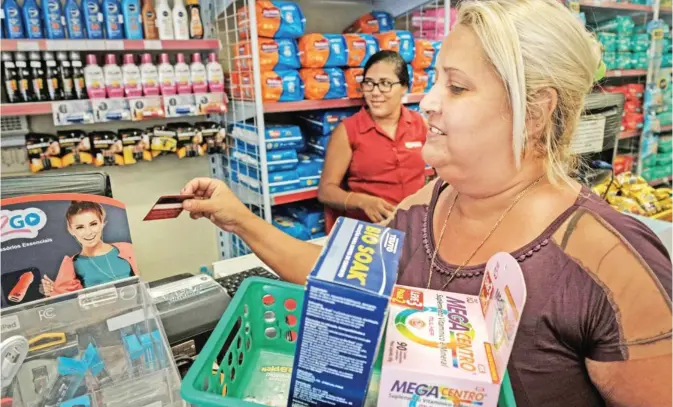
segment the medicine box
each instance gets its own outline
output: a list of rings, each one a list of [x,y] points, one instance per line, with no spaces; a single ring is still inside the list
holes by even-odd
[[[365,400],[372,368],[384,328],[391,294],[395,283],[404,234],[396,230],[346,218],[339,218],[313,270],[308,278],[290,386],[289,406],[322,406],[327,405],[362,406]]]
[[[378,405],[387,407],[406,406],[470,407],[474,406],[497,407],[500,388],[505,373],[526,298],[526,288],[523,275],[517,261],[507,253],[498,253],[487,263],[479,295],[475,296],[401,286],[396,286],[392,296],[384,348]]]

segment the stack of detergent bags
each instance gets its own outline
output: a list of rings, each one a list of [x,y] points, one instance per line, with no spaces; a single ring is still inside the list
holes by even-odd
[[[234,58],[236,71],[231,75],[231,91],[233,98],[253,99],[252,51],[258,52],[261,72],[262,98],[264,102],[281,102],[363,97],[360,84],[363,79],[363,68],[369,58],[380,50],[393,50],[399,52],[408,64],[412,83],[410,91],[414,93],[423,93],[433,85],[435,76],[434,63],[439,47],[439,42],[413,38],[410,32],[392,30],[394,23],[390,15],[383,12],[376,12],[363,16],[345,30],[344,34],[305,33],[305,17],[297,4],[283,1],[256,1],[256,9],[258,40],[257,50],[252,50],[252,43],[249,38],[249,21],[247,8],[238,9],[239,35],[243,40],[234,45]]]

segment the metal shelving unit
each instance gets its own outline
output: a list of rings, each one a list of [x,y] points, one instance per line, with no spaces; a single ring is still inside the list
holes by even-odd
[[[260,188],[254,190],[249,187],[250,183],[237,182],[239,172],[231,168],[230,163],[231,148],[224,154],[210,159],[210,175],[224,180],[238,197],[252,210],[268,222],[272,222],[272,208],[277,205],[317,198],[317,188],[308,188],[285,193],[270,193],[269,188],[269,174],[267,169],[266,150],[264,135],[266,122],[288,121],[289,113],[315,110],[349,108],[356,108],[364,104],[362,99],[347,99],[269,103],[262,100],[261,73],[259,55],[253,51],[246,64],[252,68],[244,71],[233,56],[233,46],[244,38],[250,42],[250,50],[258,49],[257,17],[255,11],[256,0],[234,0],[218,5],[217,31],[223,44],[222,61],[225,71],[229,73],[231,78],[239,77],[243,73],[252,77],[252,84],[244,85],[252,88],[252,98],[235,97],[230,93],[229,110],[224,119],[227,125],[244,121],[256,129],[257,141],[250,152],[245,146],[245,153],[250,153],[259,158],[257,168],[257,179],[253,180]],[[398,26],[411,20],[407,17],[414,10],[422,11],[426,8],[445,7],[445,25],[444,34],[448,34],[450,15],[450,1],[430,0],[413,0],[404,2],[396,0],[346,0],[320,2],[320,12],[327,14],[330,7],[335,7],[335,16],[349,14],[348,20],[343,17],[336,23],[341,25],[339,33],[360,15],[373,10],[387,11],[397,20]],[[230,258],[246,253],[246,245],[235,236],[218,230],[218,249],[221,258]],[[249,20],[243,33],[239,28],[239,10],[246,7]],[[408,94],[403,103],[419,103],[423,94]],[[306,12],[306,17],[310,24],[311,15]],[[310,2],[298,0],[301,6]],[[319,27],[320,32],[327,32],[324,27]],[[316,31],[308,28],[307,33]],[[230,144],[236,141],[229,138]],[[355,8],[363,12],[354,12]]]

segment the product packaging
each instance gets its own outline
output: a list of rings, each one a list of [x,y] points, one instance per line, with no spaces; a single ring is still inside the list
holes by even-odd
[[[275,70],[298,69],[301,67],[298,54],[297,42],[293,39],[281,38],[277,39],[265,38],[258,38],[258,51],[261,71]],[[234,48],[235,63],[237,66],[238,70],[245,70],[252,69],[252,61],[251,42],[248,40],[238,42]]]
[[[226,131],[218,122],[204,121],[195,123],[195,127],[200,134],[202,141],[202,150],[207,154],[212,154],[221,153],[225,151],[227,147],[226,144]]]
[[[472,406],[496,407],[500,391],[526,299],[526,288],[523,274],[516,259],[506,253],[497,253],[487,263],[479,295],[469,295],[400,286],[396,286],[391,299],[391,306],[383,349],[383,363],[379,388],[378,406],[393,407],[430,405],[439,407]]]
[[[129,129],[120,129],[118,132],[122,142],[123,150],[124,165],[134,164],[139,161],[151,161],[153,157],[150,150],[150,134],[144,130],[131,128]]]
[[[315,112],[302,112],[299,117],[302,119],[303,124],[306,134],[314,134],[324,136],[329,136],[344,119],[354,114],[352,110],[347,109],[343,110],[330,110]]]
[[[390,50],[398,52],[407,63],[411,63],[415,56],[415,48],[414,39],[411,33],[407,31],[397,30],[375,35],[379,43],[380,50]]]
[[[300,187],[303,188],[318,187],[324,165],[324,159],[320,156],[300,154],[299,157],[299,162],[297,166],[297,171],[300,178]]]
[[[384,329],[390,297],[396,280],[399,260],[402,250],[404,234],[399,231],[347,218],[339,218],[307,282],[290,387],[289,406],[351,405],[362,406],[365,400],[373,365]]]
[[[415,55],[413,60],[411,64],[414,70],[423,70],[428,68],[434,66],[436,50],[434,45],[432,41],[421,39],[415,39]]]
[[[297,4],[287,1],[271,1],[261,0],[255,2],[255,8],[257,24],[257,32],[260,37],[275,38],[297,38],[303,35],[305,31],[306,20],[301,9]],[[237,10],[237,18],[240,38],[248,38],[250,20],[248,14],[248,7],[242,7]]]
[[[176,152],[177,148],[177,135],[175,131],[164,126],[156,126],[150,131],[152,132],[150,140],[151,146],[152,156],[155,157],[164,153]]]
[[[343,35],[347,51],[348,60],[347,62],[347,66],[352,67],[363,67],[372,55],[379,51],[378,43],[372,35],[364,34],[345,34]]]
[[[274,226],[282,231],[287,234],[297,239],[305,241],[310,240],[311,236],[307,228],[299,221],[289,217],[276,215],[273,218],[272,222]]]
[[[413,72],[413,78],[411,81],[412,85],[410,91],[412,93],[424,93],[428,87],[430,83],[430,79],[428,73],[424,70],[419,71],[415,70]]]
[[[347,91],[347,97],[353,99],[363,98],[363,92],[361,86],[361,84],[364,78],[364,68],[349,68],[344,71],[346,85]]]
[[[60,157],[61,153],[58,139],[55,135],[40,133],[28,133],[25,137],[26,148],[29,163],[30,171],[34,173],[45,170],[61,168],[62,165]]]
[[[262,97],[265,102],[281,102],[300,101],[304,99],[304,84],[300,76],[298,71],[290,70],[276,71],[261,72],[262,86]]]
[[[93,147],[94,157],[93,163],[96,167],[105,166],[124,165],[123,148],[122,142],[118,134],[112,131],[96,131],[89,134],[92,149]]]
[[[371,13],[363,15],[344,30],[344,33],[364,33],[373,34],[392,30],[394,26],[394,20],[389,13],[381,11],[372,11]]]
[[[302,68],[316,68],[337,67],[346,66],[348,63],[348,58],[346,42],[342,35],[330,34],[313,33],[302,36],[298,41],[299,56]]]
[[[176,155],[180,158],[202,156],[204,152],[201,146],[203,140],[199,131],[195,127],[188,123],[171,123],[165,127],[175,132],[177,143]]]
[[[303,81],[305,97],[308,100],[323,100],[345,98],[347,94],[346,79],[344,75],[344,71],[340,68],[311,69],[305,68],[300,70],[300,75]]]
[[[57,134],[61,151],[60,154],[62,168],[63,167],[79,164],[93,164],[93,156],[91,152],[91,143],[87,134],[80,130],[57,131]]]

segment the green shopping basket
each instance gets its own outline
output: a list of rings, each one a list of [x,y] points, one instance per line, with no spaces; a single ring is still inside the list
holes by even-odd
[[[287,396],[289,380],[274,382],[274,375],[284,375],[289,378],[294,357],[297,334],[303,304],[304,286],[258,277],[252,277],[244,280],[224,314],[182,382],[181,393],[184,400],[198,407],[253,407],[267,405],[268,399],[261,401],[249,395],[265,391],[271,397],[285,397],[284,401],[277,398],[274,405],[285,405]],[[499,401],[499,407],[516,407],[507,375],[505,375]],[[284,388],[273,387],[277,385]]]

